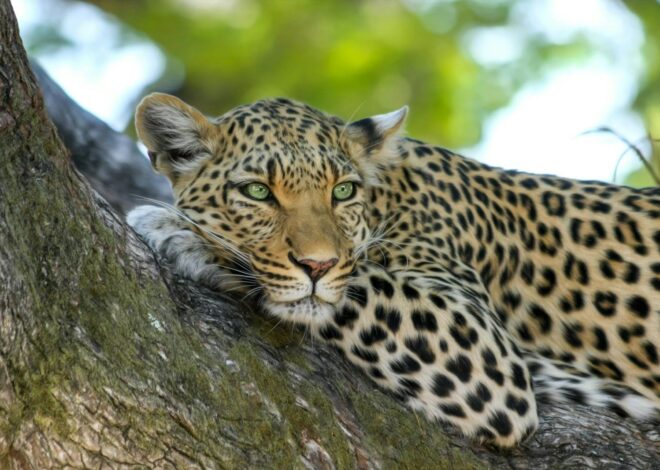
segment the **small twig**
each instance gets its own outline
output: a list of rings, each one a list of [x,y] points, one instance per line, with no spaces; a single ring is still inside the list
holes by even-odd
[[[612,178],[612,182],[616,182],[616,179],[619,165],[623,159],[632,147],[629,146],[623,151],[617,160],[613,173]],[[655,140],[651,139],[650,134],[645,137],[637,140],[634,145],[637,146],[642,143],[646,141],[650,141],[652,143],[659,141],[658,139]],[[653,161],[653,155],[651,155],[651,161]],[[652,172],[651,174],[652,178],[654,176]]]
[[[619,158],[619,162],[627,152],[632,149],[647,170],[656,185],[660,185],[660,176],[657,175],[651,163],[644,155],[639,146],[612,129],[608,127],[600,127],[595,129],[586,131],[580,135],[585,135],[595,133],[607,133],[613,135],[629,147],[623,152]],[[647,140],[653,144],[660,141],[660,139],[654,139],[649,135],[643,139],[640,139],[640,143]],[[617,168],[619,163],[617,161]],[[616,167],[615,169],[615,175],[616,173]]]

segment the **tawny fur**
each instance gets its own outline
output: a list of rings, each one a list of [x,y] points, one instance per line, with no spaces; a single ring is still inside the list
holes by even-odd
[[[156,167],[171,179],[177,200],[176,208],[144,206],[129,214],[128,221],[153,249],[172,262],[180,273],[219,289],[237,289],[254,295],[271,314],[309,327],[319,337],[334,344],[377,382],[432,418],[450,422],[467,434],[503,446],[513,446],[531,434],[537,426],[536,399],[607,407],[620,414],[639,419],[658,419],[660,396],[659,338],[660,320],[660,188],[639,190],[596,182],[583,182],[495,169],[437,147],[399,136],[407,109],[347,124],[306,105],[283,99],[266,100],[237,108],[212,121],[173,97],[153,94],[141,103],[136,119],[138,132],[149,149]],[[299,260],[324,262],[330,258],[336,264],[315,283]],[[244,192],[250,181],[268,186],[271,198],[258,202]],[[333,200],[333,187],[347,181],[356,186],[348,200]]]

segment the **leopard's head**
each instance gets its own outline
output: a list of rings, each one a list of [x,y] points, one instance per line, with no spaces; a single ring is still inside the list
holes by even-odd
[[[381,183],[381,174],[400,160],[397,135],[407,115],[407,108],[347,124],[306,105],[286,99],[270,99],[238,107],[215,119],[210,119],[175,97],[163,94],[152,94],[143,99],[137,110],[136,125],[139,136],[146,146],[155,169],[168,177],[172,184],[178,210],[217,255],[218,263],[236,275],[232,280],[247,288],[254,286],[268,311],[289,320],[310,323],[324,319],[343,295],[357,259],[370,237],[367,214],[371,189]]]

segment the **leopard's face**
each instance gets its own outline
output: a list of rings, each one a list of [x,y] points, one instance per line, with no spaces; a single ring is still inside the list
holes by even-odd
[[[324,315],[342,296],[355,260],[356,248],[368,238],[369,232],[365,217],[364,181],[350,159],[336,146],[328,147],[322,155],[317,146],[304,141],[292,142],[285,147],[272,135],[258,142],[236,126],[230,135],[239,136],[239,147],[246,143],[246,150],[216,164],[211,162],[178,195],[178,207],[204,229],[200,232],[211,243],[218,247],[221,258],[234,260],[232,268],[247,271],[234,274],[253,276],[266,308],[271,312],[295,320],[300,316]],[[242,255],[231,252],[227,245],[236,248]]]
[[[372,119],[360,121],[349,126],[308,106],[285,100],[268,100],[237,108],[212,121],[178,100],[165,95],[150,95],[138,109],[137,120],[138,132],[148,148],[156,169],[170,177],[177,201],[176,205],[217,253],[218,263],[228,269],[226,289],[258,294],[268,312],[292,321],[310,323],[324,320],[343,296],[356,260],[371,235],[365,216],[369,187],[377,182],[377,169],[388,162],[378,159],[377,149],[384,153],[389,130]],[[384,115],[390,128],[400,126],[405,110],[394,116]]]

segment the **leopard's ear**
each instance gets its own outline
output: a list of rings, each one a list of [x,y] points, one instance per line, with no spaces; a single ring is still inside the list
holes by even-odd
[[[178,180],[180,176],[198,167],[199,163],[210,156],[213,136],[215,127],[204,115],[194,108],[173,96],[161,93],[154,93],[145,97],[137,107],[135,119],[137,134],[147,148],[152,164],[156,170],[169,178],[173,184]]]
[[[344,134],[349,141],[349,151],[351,155],[366,175],[372,184],[377,184],[379,171],[390,166],[400,160],[399,148],[399,140],[408,112],[408,105],[389,113],[377,115],[353,122],[347,126]]]

